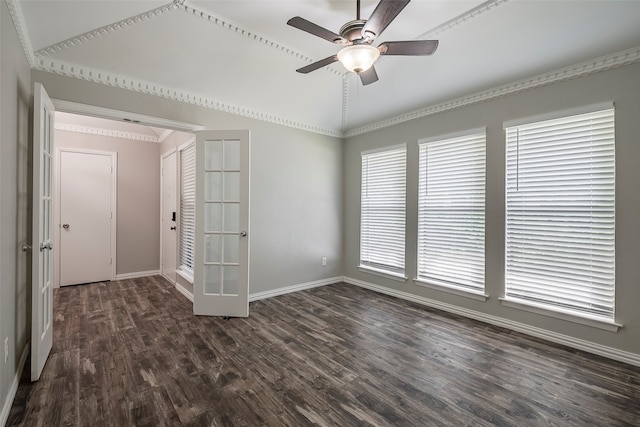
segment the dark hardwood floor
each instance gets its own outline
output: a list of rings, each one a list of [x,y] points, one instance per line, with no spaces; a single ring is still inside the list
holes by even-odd
[[[193,317],[191,304],[160,276],[63,288],[55,291],[54,346],[40,381],[31,385],[25,370],[7,426],[319,426],[487,426],[491,425],[516,426],[640,426],[640,369],[468,319],[438,311],[345,284],[327,286],[252,303],[249,319]]]

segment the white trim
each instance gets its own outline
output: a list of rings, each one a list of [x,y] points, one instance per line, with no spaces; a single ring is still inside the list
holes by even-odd
[[[614,103],[610,101],[601,103],[589,105],[551,112],[533,116],[510,120],[503,123],[503,129],[527,124],[573,116],[583,114],[593,113],[598,111],[607,110],[614,108]]]
[[[350,284],[402,299],[410,301],[427,306],[512,330],[584,351],[636,366],[640,366],[640,354],[628,352],[614,348],[536,327],[476,311],[401,291],[347,277],[343,277],[343,282]]]
[[[405,143],[397,144],[395,145],[382,147],[374,149],[366,150],[361,152],[361,157],[364,156],[378,153],[389,152],[399,150],[407,149],[407,145],[406,141]]]
[[[443,284],[439,284],[435,281],[431,282],[425,280],[425,279],[416,278],[412,281],[414,281],[415,285],[418,286],[435,290],[456,295],[480,301],[486,301],[489,297],[489,295],[483,293],[479,293],[469,289],[468,290],[461,287],[456,287]]]
[[[4,402],[0,416],[0,426],[5,426],[8,419],[9,414],[12,407],[19,384],[21,376],[25,366],[30,346],[28,341],[22,351],[14,377]]]
[[[359,271],[377,276],[382,277],[400,282],[405,282],[409,279],[404,274],[394,273],[373,268],[368,266],[358,265],[357,267]]]
[[[96,106],[57,99],[51,99],[57,111],[85,115],[93,117],[122,121],[156,127],[188,132],[193,132],[204,129],[204,126],[184,122],[180,122],[157,117]]]
[[[32,69],[33,69],[70,77],[141,93],[147,94],[216,110],[269,123],[335,137],[342,137],[343,133],[338,129],[331,129],[306,123],[295,121],[266,112],[258,111],[246,106],[230,104],[211,98],[206,97],[194,92],[190,92],[131,77],[70,63],[49,57],[39,57]],[[157,127],[171,127],[165,125]],[[59,111],[65,111],[62,107]]]
[[[60,123],[55,122],[55,130],[62,131],[86,134],[108,137],[126,139],[134,141],[139,141],[153,143],[160,143],[159,137],[155,136],[132,132],[122,131],[111,129],[100,128],[70,124]]]
[[[164,203],[165,173],[164,175],[164,163],[165,159],[172,155],[175,155],[176,171],[174,186],[176,186],[176,195],[179,197],[177,186],[178,182],[178,151],[175,147],[160,156],[160,184],[161,182],[160,191],[160,199],[161,203],[160,210],[160,228],[159,232],[160,236],[160,257],[159,262],[161,275],[175,285],[177,282],[177,278],[171,279],[164,274],[164,233],[166,224],[163,223]],[[179,247],[178,243],[178,239],[176,239],[176,258],[175,262],[177,271],[178,258],[177,253]],[[174,227],[177,235],[177,216],[176,218],[175,225]],[[176,199],[176,206],[174,206],[176,214],[177,215],[178,209]]]
[[[581,316],[570,312],[565,312],[548,308],[541,304],[536,304],[533,302],[518,300],[511,298],[499,298],[501,304],[507,307],[530,312],[567,321],[605,330],[612,332],[616,332],[624,326],[613,321],[592,317]]]
[[[439,135],[423,138],[418,140],[418,146],[423,144],[427,144],[433,142],[446,140],[451,139],[477,135],[477,134],[481,134],[486,137],[487,127],[480,127],[473,129],[466,130]]]
[[[343,281],[343,277],[340,276],[336,277],[298,284],[275,289],[273,290],[266,291],[249,294],[249,302],[251,302],[269,298],[291,293],[314,288],[338,283]]]
[[[169,129],[164,129],[164,130],[158,137],[158,142],[164,142],[174,131],[175,130]]]
[[[193,293],[189,291],[184,287],[177,281],[176,280],[175,286],[174,284],[176,290],[186,297],[192,304],[194,300],[194,298]]]
[[[594,59],[510,83],[427,107],[377,122],[359,127],[346,132],[345,137],[350,137],[367,133],[409,121],[476,104],[504,96],[535,88],[546,86],[554,83],[577,78],[635,63],[640,61],[640,45],[633,48],[607,55]]]
[[[126,273],[118,274],[115,276],[115,280],[123,280],[139,278],[160,275],[160,270],[148,270],[150,271],[145,271]]]
[[[179,5],[180,9],[189,14],[221,27],[232,32],[237,35],[245,36],[251,40],[261,44],[278,50],[284,53],[300,59],[310,64],[316,60],[309,57],[300,52],[259,34],[257,34],[246,28],[244,28],[226,18],[214,15],[212,13],[193,4],[184,2],[186,3]],[[325,67],[323,70],[338,76],[342,77],[346,72],[339,71],[331,67]]]
[[[110,183],[111,185],[111,198],[110,202],[112,211],[112,215],[110,227],[110,238],[111,242],[110,247],[111,256],[110,275],[110,280],[116,280],[117,241],[117,199],[118,189],[117,185],[118,173],[118,152],[91,150],[61,147],[55,147],[55,153],[54,162],[56,166],[54,174],[54,188],[55,190],[53,203],[54,225],[54,267],[53,288],[60,288],[60,276],[61,272],[60,265],[61,261],[60,234],[61,207],[60,203],[61,189],[60,173],[61,167],[61,153],[66,152],[93,155],[98,155],[110,157],[112,170]]]
[[[176,267],[176,274],[188,282],[192,285],[194,284],[194,280],[193,275],[188,272],[180,266],[179,265],[177,269]]]
[[[134,25],[147,20],[164,14],[176,8],[176,2],[171,2],[167,4],[151,10],[96,29],[75,36],[54,44],[38,50],[33,54],[37,57],[49,55],[68,48],[76,47],[83,43],[103,36],[131,25]]]
[[[489,11],[494,8],[507,2],[509,0],[488,0],[456,17],[426,32],[419,35],[414,38],[416,40],[432,39],[434,37],[471,20]]]
[[[7,5],[15,27],[17,35],[29,66],[33,68],[35,64],[35,57],[33,53],[33,48],[30,40],[20,2],[16,0],[6,0]]]
[[[196,138],[194,134],[194,136],[188,140],[184,143],[177,147],[176,150],[177,152],[181,152],[192,144],[195,143]]]

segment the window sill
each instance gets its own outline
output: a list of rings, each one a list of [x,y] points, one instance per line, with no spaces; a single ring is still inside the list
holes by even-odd
[[[181,277],[192,285],[194,284],[194,280],[193,275],[192,273],[181,268],[177,268],[179,269],[176,269],[176,273]]]
[[[577,315],[569,312],[557,311],[551,309],[545,306],[526,301],[503,298],[499,298],[500,302],[505,306],[563,320],[580,324],[613,332],[617,332],[624,325],[607,320],[594,317],[589,317]]]
[[[359,271],[378,276],[382,277],[401,282],[406,282],[408,278],[401,274],[398,274],[385,271],[376,269],[369,267],[360,265],[357,267]]]
[[[452,294],[484,302],[489,298],[489,295],[485,294],[481,292],[475,292],[472,290],[464,289],[437,283],[418,278],[414,278],[414,283],[419,286],[435,290]]]

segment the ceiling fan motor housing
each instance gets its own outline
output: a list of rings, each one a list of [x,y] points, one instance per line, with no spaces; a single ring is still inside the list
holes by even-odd
[[[339,32],[340,36],[352,43],[364,38],[362,33],[362,29],[363,29],[367,21],[365,20],[355,20],[348,22],[342,26]]]

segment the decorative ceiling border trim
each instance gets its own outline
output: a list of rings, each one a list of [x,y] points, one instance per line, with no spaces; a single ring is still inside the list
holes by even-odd
[[[197,17],[235,33],[246,37],[261,44],[268,46],[287,54],[303,60],[308,63],[312,63],[314,60],[306,55],[291,48],[283,45],[266,37],[245,29],[234,23],[230,22],[224,18],[214,15],[209,12],[198,7],[190,4],[186,0],[177,6],[187,13]],[[324,69],[333,74],[342,77],[344,73],[330,67]]]
[[[342,80],[342,131],[343,133],[347,132],[348,128],[348,115],[349,99],[350,87],[349,80],[349,76],[345,74]]]
[[[249,108],[225,103],[193,93],[167,87],[153,83],[65,62],[50,58],[38,58],[33,68],[38,70],[102,84],[108,86],[116,87],[132,91],[156,96],[208,108],[227,113],[275,124],[334,137],[342,137],[343,133],[339,130],[320,127],[287,119],[268,113],[253,110]]]
[[[175,9],[178,7],[178,1],[172,2],[151,10],[90,31],[84,33],[67,39],[44,48],[40,49],[33,54],[37,57],[47,56],[62,50],[77,46],[88,41],[116,31],[129,26],[134,25],[152,18],[162,15]]]
[[[160,138],[153,136],[132,132],[122,131],[111,129],[99,128],[88,126],[78,125],[63,123],[59,123],[56,121],[55,126],[55,130],[77,133],[87,134],[108,137],[125,139],[135,141],[154,143],[161,143]]]
[[[174,131],[171,129],[165,129],[158,137],[159,142],[164,142]]]
[[[344,134],[345,138],[363,134],[412,120],[463,107],[531,89],[549,85],[555,83],[589,75],[638,62],[640,62],[640,46],[636,47],[566,67],[500,86],[495,87],[491,89],[455,99],[374,123],[349,130]]]
[[[428,39],[451,29],[459,25],[467,22],[509,1],[510,0],[489,0],[450,20],[440,25],[417,36],[416,39]]]
[[[26,29],[27,28],[19,1],[15,0],[5,0],[11,16],[20,42],[30,68],[34,66],[35,62],[32,45]]]

